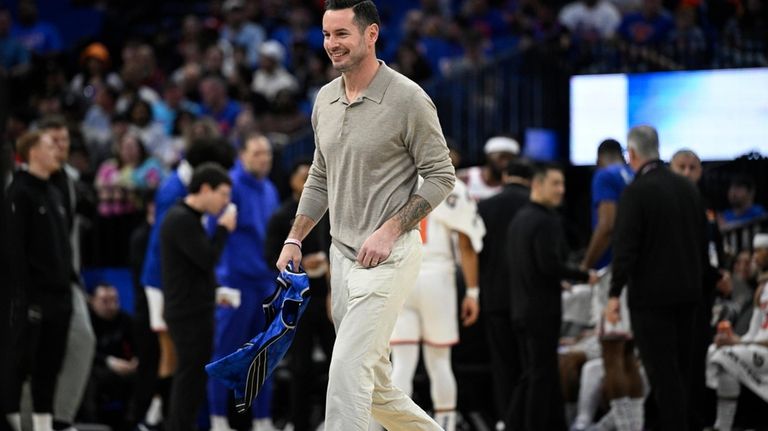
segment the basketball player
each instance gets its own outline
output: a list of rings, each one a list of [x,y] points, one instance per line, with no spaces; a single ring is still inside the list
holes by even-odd
[[[600,378],[600,370],[594,362],[587,367],[589,380],[582,379],[583,383],[579,401],[580,408],[573,429],[585,429],[592,420],[601,392],[600,387],[603,382],[605,394],[611,406],[611,410],[601,422],[599,428],[615,428],[619,431],[635,431],[642,428],[643,412],[643,384],[634,353],[629,319],[623,319],[619,325],[606,325],[599,316],[607,301],[611,277],[610,263],[612,256],[610,247],[618,202],[625,187],[632,181],[633,172],[625,162],[621,145],[613,139],[608,139],[599,144],[597,158],[598,169],[593,178],[592,188],[593,233],[586,253],[581,265],[582,269],[592,268],[601,271],[602,277],[593,296],[593,310],[598,313],[596,319],[600,358],[590,357],[594,349],[585,349],[586,359],[593,361],[602,360],[604,380]],[[626,297],[626,292],[621,299],[623,312],[627,316]],[[585,346],[595,347],[594,343],[584,342]]]
[[[727,329],[719,330],[709,351],[707,370],[707,385],[717,391],[718,398],[717,409],[717,417],[714,428],[720,431],[728,431],[732,429],[738,399],[742,385],[748,388],[764,400],[768,402],[768,274],[764,271],[768,270],[768,233],[756,234],[753,240],[754,255],[753,259],[761,274],[758,279],[760,284],[755,294],[753,314],[747,334],[740,338]]]
[[[445,431],[454,431],[456,427],[456,410],[457,392],[456,383],[451,367],[451,347],[458,342],[458,324],[453,235],[457,236],[461,263],[467,289],[461,308],[461,320],[466,327],[474,324],[479,314],[478,262],[477,255],[482,249],[482,239],[485,233],[485,226],[478,214],[476,204],[470,197],[466,186],[458,179],[452,193],[428,216],[421,221],[421,233],[423,245],[423,262],[414,288],[399,316],[390,341],[393,365],[393,383],[407,394],[412,393],[412,382],[419,358],[419,346],[422,346],[426,368],[430,379],[431,394],[436,420]]]

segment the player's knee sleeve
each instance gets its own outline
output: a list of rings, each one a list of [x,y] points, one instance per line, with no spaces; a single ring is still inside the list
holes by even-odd
[[[450,347],[439,347],[424,345],[424,355],[425,365],[429,375],[431,387],[431,396],[435,410],[451,410],[456,408],[457,396],[457,388],[456,381],[451,366],[451,351]]]
[[[391,346],[392,360],[392,383],[406,394],[411,395],[412,391],[412,382],[418,362],[419,354],[419,344],[401,344]]]
[[[721,370],[718,374],[718,384],[717,393],[719,397],[724,398],[738,398],[740,391],[740,384],[737,378],[732,375],[724,370]]]

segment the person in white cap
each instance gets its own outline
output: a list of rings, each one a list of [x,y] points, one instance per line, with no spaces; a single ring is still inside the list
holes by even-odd
[[[476,201],[482,200],[492,196],[500,192],[503,185],[501,179],[509,161],[515,159],[520,153],[520,145],[515,139],[503,136],[496,136],[488,139],[484,147],[484,151],[486,158],[486,164],[482,166],[475,166],[459,171],[457,175],[467,186],[470,197]]]
[[[253,75],[252,88],[253,91],[265,97],[269,102],[273,101],[280,90],[289,90],[294,91],[298,90],[298,83],[295,77],[288,72],[283,65],[285,54],[284,48],[278,41],[270,40],[262,44],[259,50],[260,56],[259,67]]]
[[[732,430],[738,399],[743,385],[767,402],[768,399],[768,232],[755,235],[753,242],[754,253],[753,260],[760,272],[758,276],[758,287],[755,293],[753,315],[747,332],[742,338],[734,334],[729,325],[721,323],[718,327],[718,331],[710,348],[707,363],[707,385],[717,391],[718,398],[716,422],[713,427],[720,431],[728,431]]]

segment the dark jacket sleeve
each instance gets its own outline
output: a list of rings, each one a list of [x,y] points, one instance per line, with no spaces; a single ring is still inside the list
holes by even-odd
[[[554,218],[540,225],[537,234],[533,236],[533,246],[535,262],[542,274],[552,274],[559,280],[566,280],[587,281],[589,277],[588,273],[575,269],[569,268],[565,262],[565,258],[561,252],[564,243],[562,229]]]
[[[624,191],[618,205],[613,238],[613,249],[612,276],[609,297],[618,297],[626,284],[637,262],[641,247],[643,234],[642,229],[642,208],[634,189],[630,187]]]
[[[7,208],[8,233],[9,237],[5,246],[7,247],[7,254],[10,258],[10,283],[12,295],[15,304],[20,304],[29,289],[29,276],[28,272],[29,268],[28,244],[29,238],[27,237],[29,228],[27,222],[32,215],[32,204],[28,198],[17,191],[8,196],[9,201]]]
[[[192,261],[196,266],[205,271],[212,269],[216,264],[224,249],[229,233],[225,227],[218,225],[213,235],[210,239],[202,232],[198,235],[190,235],[189,232],[196,232],[200,231],[200,225],[194,217],[179,217],[175,219],[176,225],[171,227],[173,230],[172,240],[176,249],[182,254]]]

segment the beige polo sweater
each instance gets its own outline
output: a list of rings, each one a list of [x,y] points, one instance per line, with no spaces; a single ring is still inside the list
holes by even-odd
[[[333,242],[347,258],[355,259],[358,251],[365,239],[403,207],[413,193],[420,195],[435,209],[454,187],[455,175],[434,104],[425,92],[415,83],[380,61],[380,67],[371,83],[358,99],[350,103],[346,98],[343,77],[338,78],[323,87],[318,93],[312,115],[316,146],[313,163],[296,213],[318,221],[328,209]],[[418,175],[424,178],[423,184],[417,189]]]

